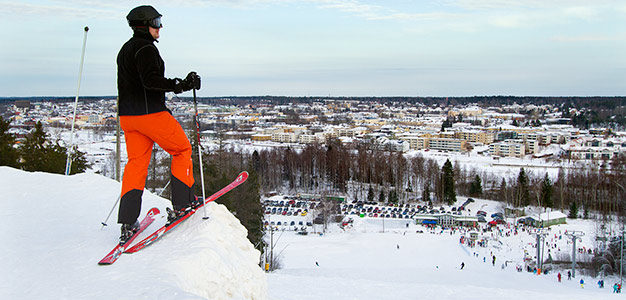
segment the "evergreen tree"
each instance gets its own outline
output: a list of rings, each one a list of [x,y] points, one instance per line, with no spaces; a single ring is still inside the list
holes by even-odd
[[[552,197],[553,189],[553,185],[547,173],[546,173],[544,178],[542,182],[540,197],[542,206],[548,208],[553,208],[554,206],[553,200]]]
[[[397,193],[395,189],[391,189],[389,193],[388,200],[391,203],[398,203],[398,197]]]
[[[35,124],[34,130],[26,136],[24,142],[20,148],[20,154],[22,161],[21,168],[27,171],[43,171],[47,164],[46,153],[46,147],[48,143],[46,138],[46,134],[40,121]]]
[[[515,191],[515,197],[516,201],[515,205],[519,205],[523,207],[530,206],[529,180],[524,169],[525,168],[521,168],[517,180],[517,185]]]
[[[573,201],[570,206],[570,210],[569,213],[568,218],[575,219],[578,217],[578,208],[575,201]]]
[[[481,180],[479,175],[476,175],[473,182],[471,183],[469,192],[470,196],[475,197],[480,197],[482,194],[482,185]]]
[[[370,184],[369,186],[367,198],[367,201],[370,202],[374,202],[375,198],[374,190],[372,186]]]
[[[443,190],[443,200],[446,204],[451,205],[456,202],[456,195],[454,181],[454,173],[452,165],[449,159],[447,159],[442,168]]]
[[[9,133],[10,124],[10,120],[4,121],[0,115],[0,166],[19,167],[19,154],[18,150],[14,147],[15,143],[15,137]]]
[[[38,171],[61,174],[65,174],[67,155],[67,149],[57,142],[53,143],[49,141],[41,123],[39,121],[35,126],[34,130],[28,135],[19,150],[22,162],[21,168],[27,171]],[[72,167],[69,174],[84,172],[89,166],[84,153],[79,151],[75,151],[72,155]]]
[[[429,183],[425,183],[422,194],[422,200],[426,202],[430,202],[431,201],[430,194],[431,193],[430,189],[430,185]]]
[[[255,170],[255,160],[250,158],[246,164],[242,157],[235,153],[226,152],[221,154],[222,163],[219,160],[220,155],[212,155],[207,152],[207,154],[203,156],[205,183],[208,195],[212,194],[230,183],[239,173],[241,168],[247,168],[249,175],[248,180],[244,183],[230,192],[220,197],[216,202],[225,205],[228,209],[241,223],[248,231],[248,239],[258,250],[262,251],[264,245],[263,238],[263,225],[264,211],[260,199],[260,181],[258,173]],[[218,168],[219,164],[223,168]]]
[[[385,193],[383,189],[381,189],[379,195],[378,201],[381,203],[384,203],[385,201]]]
[[[501,182],[499,192],[498,194],[500,199],[498,200],[506,202],[508,201],[507,192],[507,184],[505,179],[503,178]]]

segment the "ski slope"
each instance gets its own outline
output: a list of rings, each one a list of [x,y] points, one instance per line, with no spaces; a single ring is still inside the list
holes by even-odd
[[[526,272],[517,272],[516,265],[523,265],[524,250],[533,257],[535,239],[531,232],[520,232],[509,237],[493,234],[494,240],[489,242],[489,246],[470,248],[459,243],[461,233],[438,229],[431,230],[421,225],[412,224],[406,220],[386,220],[383,234],[382,219],[355,217],[353,226],[343,231],[336,225],[329,227],[330,232],[325,234],[296,235],[292,230],[274,234],[274,240],[278,240],[275,250],[281,258],[283,268],[268,275],[269,299],[275,300],[286,299],[324,299],[333,300],[366,299],[481,299],[521,299],[601,299],[618,298],[623,294],[612,294],[612,285],[620,279],[615,276],[605,279],[605,288],[599,289],[596,283],[599,279],[579,275],[571,281],[567,281],[567,270],[561,271],[564,282],[558,283],[556,272],[544,276]],[[587,232],[577,246],[588,247],[593,245],[593,225],[590,221],[578,220],[568,220],[568,224],[553,226],[547,241],[555,243],[562,252],[571,252],[571,246],[566,239],[552,239],[553,235],[573,230]],[[472,212],[482,208],[490,213],[500,206],[498,202],[478,200],[470,205]],[[581,288],[579,281],[582,277],[586,281],[585,287]],[[492,265],[492,255],[496,255],[496,264]],[[466,265],[463,270],[459,269],[462,262]],[[273,216],[272,221],[281,220]],[[503,233],[508,230],[502,226]],[[490,239],[493,233],[487,233]]]
[[[160,240],[136,254],[123,254],[114,265],[100,266],[96,263],[113,248],[119,237],[119,226],[116,222],[117,208],[104,230],[101,224],[121,191],[119,183],[95,174],[83,174],[68,176],[43,173],[31,173],[0,166],[0,239],[3,243],[0,247],[0,298],[5,299],[258,299],[266,299],[267,287],[265,275],[258,266],[259,253],[246,238],[247,231],[224,206],[211,202],[207,207],[208,220],[202,220],[203,212],[199,212]],[[164,213],[169,201],[145,192],[141,217],[152,207],[158,207],[162,213],[142,235],[147,235],[165,223]]]

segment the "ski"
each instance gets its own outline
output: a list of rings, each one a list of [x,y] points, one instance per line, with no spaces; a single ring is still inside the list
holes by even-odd
[[[145,238],[131,247],[125,250],[125,253],[134,253],[146,247],[151,244],[155,241],[187,219],[207,203],[212,202],[241,184],[246,181],[248,177],[248,173],[244,171],[239,174],[235,180],[217,192],[210,196],[206,198],[204,202],[197,207],[178,219],[174,222],[170,224],[166,224],[149,236]]]
[[[150,209],[142,221],[140,222],[138,231],[125,243],[122,245],[118,243],[113,249],[113,250],[106,255],[103,259],[98,262],[99,265],[109,265],[114,263],[121,255],[126,249],[140,233],[144,230],[155,220],[155,216],[160,213],[159,209],[155,207],[155,208]]]

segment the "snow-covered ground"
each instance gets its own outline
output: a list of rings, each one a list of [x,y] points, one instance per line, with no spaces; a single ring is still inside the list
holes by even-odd
[[[280,238],[275,251],[281,253],[283,268],[268,275],[269,299],[327,299],[331,300],[362,299],[560,299],[607,299],[615,296],[610,286],[620,278],[605,279],[606,288],[600,290],[596,284],[598,279],[579,276],[569,282],[564,272],[563,283],[558,283],[556,274],[542,275],[516,271],[517,262],[522,261],[524,252],[522,248],[531,244],[533,239],[529,233],[523,233],[509,239],[502,239],[506,247],[469,248],[459,243],[460,233],[450,235],[449,231],[432,231],[420,225],[406,225],[406,221],[385,221],[386,233],[382,233],[381,219],[356,219],[353,228],[343,231],[338,229],[324,235],[301,236],[287,230]],[[578,222],[573,225],[562,225],[552,231],[587,229],[588,225]],[[583,290],[578,283],[582,277],[586,283]],[[496,265],[492,266],[491,253],[496,256]],[[464,269],[459,269],[462,262],[466,263]],[[509,261],[504,269],[501,265]]]
[[[69,176],[25,172],[6,167],[0,167],[0,241],[0,298],[5,299],[251,299],[260,300],[266,298],[267,286],[265,275],[258,266],[259,253],[248,240],[246,230],[222,204],[210,203],[207,208],[208,220],[202,220],[203,212],[199,212],[156,243],[135,254],[123,254],[115,264],[101,267],[96,263],[111,250],[119,238],[119,227],[116,223],[117,208],[104,230],[101,225],[119,195],[120,183],[92,173]],[[141,217],[152,207],[158,207],[162,213],[140,238],[152,232],[165,223],[164,213],[170,202],[145,192]]]
[[[524,250],[533,255],[533,235],[523,230],[516,235],[506,236],[507,228],[501,227],[503,235],[484,233],[490,241],[487,248],[469,248],[459,243],[461,232],[433,230],[401,220],[385,220],[385,233],[379,218],[356,218],[352,227],[343,230],[334,224],[326,234],[297,235],[292,231],[277,232],[274,238],[278,240],[275,251],[280,254],[283,268],[265,275],[258,266],[259,255],[246,238],[245,228],[223,206],[213,203],[208,206],[209,221],[202,221],[202,211],[153,245],[135,254],[122,256],[113,266],[98,266],[97,261],[105,255],[117,241],[119,230],[114,213],[107,227],[101,230],[101,224],[117,198],[120,188],[119,183],[95,174],[83,174],[68,176],[25,172],[6,167],[0,167],[0,252],[0,294],[2,299],[303,299],[482,299],[609,299],[623,296],[611,293],[611,285],[620,278],[605,278],[607,288],[599,289],[595,279],[580,275],[570,281],[557,282],[556,273],[541,275],[516,271],[515,267],[523,260]],[[568,220],[569,224],[553,227],[551,235],[568,230],[580,230],[588,232],[579,246],[592,246],[593,226],[591,222]],[[144,213],[153,205],[164,211],[169,202],[146,192],[143,207]],[[496,202],[478,200],[470,208],[474,211],[480,208],[490,212],[499,208]],[[564,239],[550,240],[565,252],[570,247]],[[161,217],[147,231],[153,230],[165,221]],[[578,282],[581,277],[587,281],[583,290]],[[491,254],[496,256],[495,266],[491,264]],[[466,267],[460,271],[461,261]]]

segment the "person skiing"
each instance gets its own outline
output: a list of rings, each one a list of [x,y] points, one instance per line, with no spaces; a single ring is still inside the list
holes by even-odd
[[[124,243],[136,232],[138,225],[137,219],[141,209],[142,196],[151,156],[152,148],[155,142],[172,156],[171,165],[171,198],[173,211],[168,211],[168,222],[172,222],[198,203],[193,192],[194,181],[191,154],[192,154],[191,144],[181,126],[165,105],[165,92],[179,93],[194,89],[200,89],[200,77],[194,72],[190,72],[184,80],[179,78],[170,79],[164,77],[165,71],[164,63],[154,42],[158,42],[162,26],[161,19],[162,15],[152,6],[144,5],[133,8],[126,17],[129,25],[133,31],[133,35],[120,49],[117,58],[118,107],[121,127],[125,135],[128,160],[124,170],[120,204],[118,215],[118,223],[122,224],[121,229],[120,244]]]
[[[465,265],[463,261],[461,264],[461,268],[459,269],[463,270]]]
[[[581,278],[580,281],[581,288],[584,288],[584,283],[585,283],[583,278]]]
[[[571,280],[571,272],[569,269],[567,274],[568,276],[568,280]]]
[[[558,282],[561,282],[561,278],[562,276],[560,272],[557,274]]]

